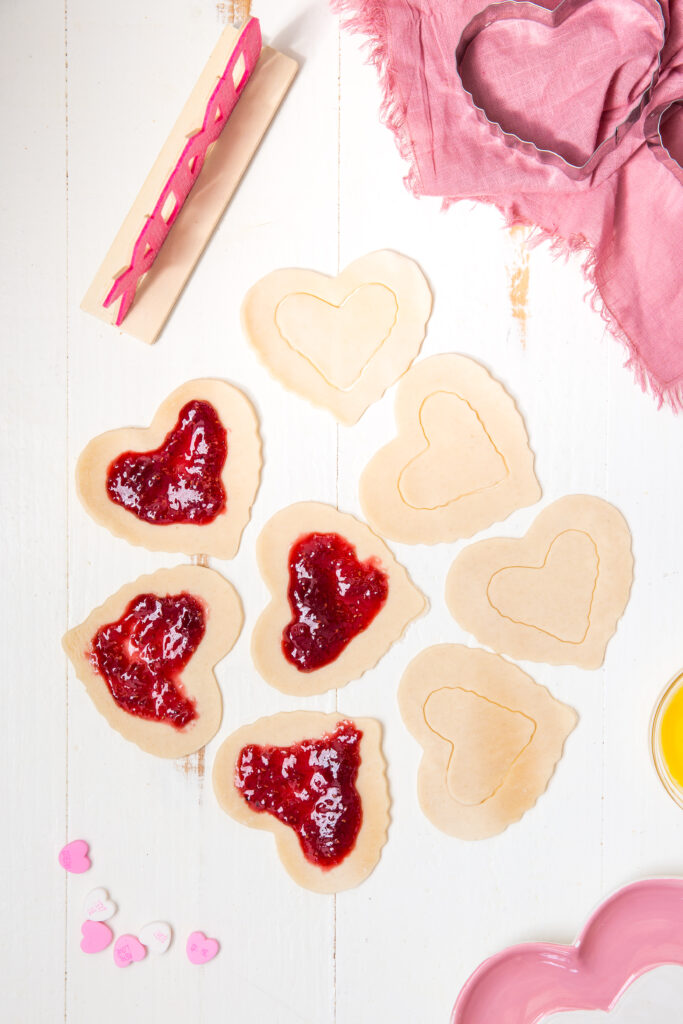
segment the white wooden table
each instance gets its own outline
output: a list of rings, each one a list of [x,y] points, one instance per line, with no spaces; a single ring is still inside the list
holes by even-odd
[[[302,58],[301,72],[157,346],[147,348],[79,312],[79,301],[220,31],[227,5],[206,0],[121,0],[115,5],[82,0],[3,0],[0,27],[4,151],[2,165],[2,483],[3,787],[1,1017],[6,1024],[201,1022],[295,1024],[445,1023],[460,986],[482,958],[513,942],[536,939],[570,942],[596,903],[623,882],[683,869],[683,816],[662,790],[648,761],[648,716],[660,689],[682,662],[683,562],[681,441],[683,422],[638,391],[617,344],[583,300],[586,288],[577,263],[554,262],[545,246],[531,251],[526,344],[509,306],[510,270],[517,248],[494,211],[463,204],[443,213],[437,200],[415,201],[401,185],[402,166],[390,135],[378,122],[379,90],[374,72],[322,2],[261,0],[256,6],[269,42]],[[546,503],[568,492],[590,492],[616,502],[631,523],[637,562],[632,599],[601,671],[522,666],[582,716],[548,792],[520,823],[484,844],[459,842],[437,832],[419,812],[415,787],[419,750],[401,723],[395,697],[403,666],[423,647],[440,641],[472,642],[447,615],[443,598],[444,573],[459,548],[394,548],[431,600],[432,609],[370,673],[344,690],[305,702],[306,707],[376,716],[383,721],[393,803],[389,841],[374,875],[357,890],[327,898],[297,888],[280,867],[270,836],[242,828],[219,812],[209,772],[220,737],[261,715],[302,706],[265,685],[250,664],[248,637],[267,596],[254,564],[254,540],[271,513],[295,500],[318,499],[358,513],[357,478],[370,453],[393,434],[393,389],[350,430],[282,389],[260,365],[239,331],[239,307],[246,288],[271,268],[296,264],[334,273],[354,257],[384,246],[417,258],[432,282],[436,302],[423,354],[454,350],[479,358],[512,391],[525,415]],[[179,559],[130,547],[90,521],[74,496],[73,463],[89,437],[111,427],[148,422],[162,397],[188,378],[207,375],[234,380],[252,396],[261,417],[266,459],[262,487],[237,559],[216,566],[236,584],[245,605],[246,625],[236,648],[218,669],[226,707],[221,732],[203,756],[168,764],[144,754],[109,729],[69,670],[59,645],[62,633],[124,582]],[[79,949],[83,896],[95,885],[106,885],[120,909],[113,926],[118,934],[159,918],[172,922],[177,939],[167,955],[121,972],[107,953],[87,958]],[[55,860],[62,843],[78,836],[90,841],[94,868],[85,876],[66,876]],[[185,937],[197,927],[220,939],[217,961],[199,970],[184,957]],[[528,508],[488,532],[520,535],[536,514]],[[667,975],[681,1007],[683,983]]]

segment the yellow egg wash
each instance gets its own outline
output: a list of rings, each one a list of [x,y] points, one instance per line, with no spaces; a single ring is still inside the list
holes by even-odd
[[[683,677],[679,677],[675,690],[662,709],[660,728],[661,753],[667,770],[673,781],[683,790]]]

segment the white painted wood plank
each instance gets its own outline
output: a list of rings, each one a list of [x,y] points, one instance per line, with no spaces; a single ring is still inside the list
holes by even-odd
[[[394,804],[390,840],[377,871],[363,888],[339,898],[337,908],[338,1024],[365,1019],[446,1020],[460,986],[481,959],[509,943],[542,937],[572,939],[582,920],[602,894],[603,674],[523,664],[532,677],[578,709],[582,719],[547,793],[523,820],[498,838],[482,843],[466,843],[444,837],[421,816],[416,797],[417,746],[403,727],[394,696],[405,662],[428,644],[446,641],[476,644],[450,619],[443,602],[445,572],[461,545],[430,547],[393,546],[432,601],[432,610],[367,679],[351,685],[340,696],[341,708],[378,716],[384,722]],[[438,200],[414,200],[401,186],[402,166],[389,132],[376,129],[379,92],[374,71],[361,65],[356,39],[342,42],[341,113],[341,263],[380,245],[393,247],[419,260],[432,284],[436,301],[422,355],[455,350],[478,358],[511,390],[526,419],[546,502],[571,491],[606,492],[604,399],[608,380],[608,361],[601,321],[581,302],[585,287],[576,264],[555,263],[545,248],[531,252],[529,313],[525,348],[512,319],[507,268],[513,249],[497,212],[463,203],[442,214]],[[393,390],[350,431],[340,430],[340,503],[357,508],[357,478],[371,452],[394,435]],[[487,533],[523,534],[538,509],[521,511]]]
[[[3,428],[0,437],[0,564],[3,568],[0,616],[3,650],[3,704],[0,753],[3,818],[0,962],[4,1021],[51,1021],[61,1019],[64,996],[64,942],[66,879],[56,860],[65,836],[66,674],[58,642],[66,621],[66,332],[65,328],[66,260],[63,11],[27,0],[21,4],[4,4],[0,10],[0,76],[5,144],[0,173],[2,360],[0,383]]]
[[[332,1021],[333,902],[298,889],[280,867],[270,837],[241,828],[217,809],[210,782],[211,761],[222,736],[248,720],[297,705],[268,687],[255,673],[249,655],[250,632],[267,596],[255,566],[254,541],[266,518],[291,501],[312,497],[336,501],[336,431],[333,421],[286,393],[260,366],[240,333],[239,308],[244,291],[262,274],[287,263],[334,268],[336,258],[337,176],[337,26],[304,8],[282,12],[274,2],[260,8],[266,37],[275,37],[297,19],[290,46],[307,54],[302,70],[159,342],[150,349],[82,315],[74,316],[71,386],[73,391],[71,469],[80,449],[94,433],[120,424],[148,422],[159,401],[180,382],[198,376],[223,376],[242,386],[255,401],[262,423],[266,463],[261,490],[238,557],[218,567],[235,583],[244,603],[247,622],[237,647],[218,669],[226,706],[221,733],[207,750],[205,766],[160,763],[125,743],[100,720],[76,682],[71,720],[70,803],[72,820],[91,834],[98,860],[97,881],[110,887],[121,908],[116,927],[130,931],[159,916],[176,928],[176,943],[163,960],[119,973],[107,954],[92,965],[77,951],[75,917],[70,918],[68,1017],[70,1024],[130,1020],[143,1005],[151,1020],[214,1021],[220,1012],[242,1022]],[[80,0],[70,0],[70,141],[72,157],[73,309],[171,125],[219,31],[214,11],[180,3],[139,5],[131,0],[118,9],[113,35],[108,32],[110,14]],[[73,623],[122,583],[155,566],[174,564],[177,556],[151,555],[107,535],[75,504],[72,515]],[[223,949],[217,961],[203,969],[192,967],[183,954],[186,935],[198,927],[219,938]],[[331,709],[334,697],[326,696],[306,705]]]

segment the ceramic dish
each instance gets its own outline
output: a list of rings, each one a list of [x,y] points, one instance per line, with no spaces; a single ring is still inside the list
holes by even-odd
[[[623,888],[606,900],[591,917],[574,944],[570,946],[536,943],[512,947],[486,960],[467,981],[455,1003],[450,1024],[540,1024],[550,1014],[572,1010],[611,1010],[629,985],[646,972],[666,964],[683,965],[683,878],[642,880]]]
[[[663,786],[678,806],[683,807],[683,789],[679,781],[673,776],[664,753],[662,729],[665,715],[673,700],[683,687],[683,670],[670,680],[658,701],[652,715],[650,730],[651,753],[656,771]]]

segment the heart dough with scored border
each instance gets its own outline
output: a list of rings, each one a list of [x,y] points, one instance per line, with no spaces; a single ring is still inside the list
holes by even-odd
[[[307,711],[281,713],[260,719],[239,729],[226,739],[217,752],[213,772],[214,791],[222,809],[239,822],[254,828],[270,831],[275,839],[278,853],[285,868],[297,884],[320,893],[334,893],[357,886],[371,873],[378,861],[387,837],[390,801],[385,762],[381,747],[382,732],[380,722],[371,718],[354,718],[344,714]],[[287,746],[331,734],[342,721],[351,721],[363,734],[360,741],[360,764],[355,786],[361,800],[362,823],[353,848],[338,865],[324,870],[304,857],[297,833],[269,813],[253,811],[234,785],[236,764],[241,750],[250,743],[265,746]]]
[[[425,612],[427,601],[383,541],[363,522],[326,504],[315,502],[302,502],[287,507],[274,515],[266,524],[257,541],[256,550],[259,569],[273,597],[257,621],[252,636],[252,657],[257,670],[269,684],[284,693],[301,697],[322,693],[343,686],[373,667],[402,635],[410,622]],[[334,661],[312,671],[302,671],[285,658],[282,648],[283,631],[293,617],[288,599],[290,550],[298,539],[310,533],[337,533],[355,548],[355,557],[362,563],[372,558],[388,577],[388,597],[366,629],[355,635]]]
[[[609,641],[628,602],[633,576],[633,560],[629,527],[620,512],[610,503],[589,495],[569,495],[551,504],[539,514],[525,537],[518,539],[493,538],[470,545],[455,559],[446,580],[446,602],[455,620],[481,643],[517,659],[571,665],[594,670],[602,665]]]
[[[374,455],[361,474],[359,489],[361,506],[372,527],[383,535],[405,543],[435,544],[469,537],[506,517],[516,509],[536,502],[541,496],[524,422],[508,392],[478,362],[463,356],[448,353],[420,361],[407,372],[397,388],[396,407],[397,437]]]
[[[91,613],[84,622],[70,630],[64,637],[62,643],[78,677],[84,685],[96,708],[116,731],[146,751],[160,757],[177,758],[196,752],[212,739],[220,725],[222,714],[222,697],[212,669],[233,647],[241,631],[243,616],[241,602],[234,588],[223,576],[211,569],[199,566],[186,565],[170,569],[163,569],[125,585]],[[106,682],[89,660],[89,648],[95,634],[103,626],[121,618],[129,604],[139,595],[148,593],[164,596],[188,593],[200,600],[205,611],[205,633],[183,670],[180,682],[184,694],[195,701],[196,717],[180,730],[165,721],[153,721],[130,714],[115,702]]]
[[[242,328],[264,364],[287,388],[330,410],[341,423],[353,424],[409,366],[420,350],[432,306],[432,294],[425,276],[413,260],[387,249],[363,256],[348,266],[334,278],[311,270],[277,269],[257,282],[246,294],[242,308]]]
[[[195,554],[210,554],[222,559],[232,558],[236,553],[258,489],[261,466],[261,444],[257,416],[250,401],[239,389],[223,381],[214,379],[200,379],[187,382],[169,395],[158,409],[150,427],[114,429],[91,440],[79,458],[76,469],[77,491],[84,506],[93,519],[116,536],[149,550]],[[167,435],[176,425],[179,413],[185,404],[195,400],[207,401],[212,405],[227,433],[227,456],[220,476],[226,495],[226,509],[211,522],[203,524],[182,523],[161,525],[147,522],[109,498],[107,491],[107,473],[112,461],[123,452],[147,452],[162,446]]]
[[[575,726],[578,717],[571,708],[557,700],[518,667],[487,651],[444,643],[424,650],[409,663],[400,684],[398,698],[403,721],[424,750],[418,773],[418,797],[423,812],[434,825],[446,834],[468,840],[484,839],[502,832],[526,813],[546,789],[562,753],[565,740]]]

